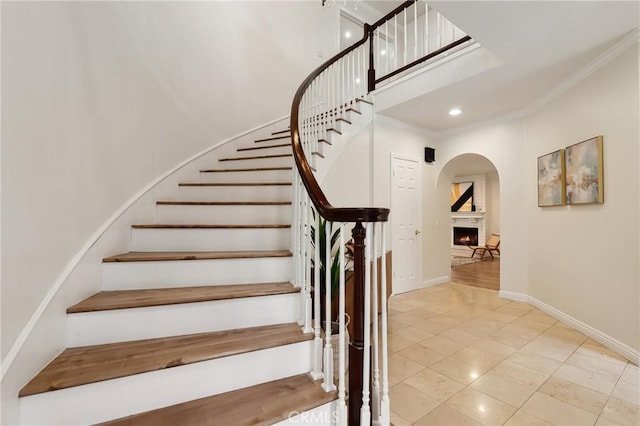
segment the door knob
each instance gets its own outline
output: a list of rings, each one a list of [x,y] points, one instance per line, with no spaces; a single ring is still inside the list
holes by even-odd
[[[422,231],[416,230],[414,231],[415,235],[419,235],[421,232]]]

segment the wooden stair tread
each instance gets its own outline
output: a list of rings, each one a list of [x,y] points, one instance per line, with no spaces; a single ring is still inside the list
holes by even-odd
[[[291,252],[287,250],[274,250],[270,251],[194,251],[172,252],[128,252],[104,258],[102,262],[135,262],[158,261],[204,260],[221,259],[261,258],[270,257],[288,257],[292,256]]]
[[[292,157],[292,154],[274,154],[270,155],[255,156],[241,157],[236,157],[222,158],[218,160],[222,162],[227,161],[253,160],[258,159],[269,159],[273,158]]]
[[[356,102],[361,102],[371,105],[373,105],[373,102],[367,100],[363,98],[358,98],[357,97]]]
[[[200,170],[200,173],[209,173],[230,172],[251,172],[270,171],[287,170],[291,170],[294,168],[290,166],[284,166],[282,167],[268,167],[254,168],[220,169],[208,169]]]
[[[273,137],[259,139],[254,141],[256,143],[272,141],[277,140],[287,139],[291,137],[290,134],[289,135],[285,135],[271,136]],[[289,131],[290,130],[285,131],[288,133]]]
[[[239,329],[150,339],[73,348],[66,349],[33,378],[19,393],[20,397],[92,383],[204,361],[267,348],[290,344],[312,339],[314,334],[303,334],[297,323],[290,323]]]
[[[283,224],[248,225],[232,225],[210,224],[136,224],[131,227],[137,229],[284,229],[291,228],[291,225]]]
[[[168,425],[195,426],[210,425],[228,426],[271,425],[288,418],[292,412],[302,412],[310,410],[337,399],[337,392],[325,392],[321,386],[321,381],[313,381],[308,374],[301,374],[221,394],[198,399],[158,409],[103,423],[100,425],[119,426],[131,425],[142,426],[159,426]]]
[[[287,129],[274,132],[270,133],[273,135],[276,135],[286,133],[290,133],[290,128],[288,127]]]
[[[266,201],[262,202],[262,201],[257,202],[251,201],[157,201],[156,204],[159,205],[199,205],[238,206],[244,205],[251,206],[260,206],[283,205],[289,205],[292,203],[289,201],[276,201],[278,202]]]
[[[279,283],[265,283],[187,287],[110,291],[102,291],[68,308],[67,313],[93,312],[111,310],[146,307],[210,301],[285,294],[299,292],[300,289],[287,282]]]
[[[193,183],[188,182],[184,183],[179,183],[179,186],[190,187],[222,187],[245,186],[289,186],[293,184],[290,182],[251,182],[217,183],[199,183],[201,182]]]

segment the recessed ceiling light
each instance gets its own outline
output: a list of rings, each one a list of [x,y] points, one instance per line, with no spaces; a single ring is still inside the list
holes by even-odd
[[[360,80],[361,82],[360,78],[356,78],[355,81],[356,84],[360,84]]]
[[[453,116],[457,116],[461,114],[462,111],[458,108],[453,108],[449,111],[449,115]]]
[[[386,55],[386,50],[382,49],[380,52],[380,53],[382,56]]]
[[[346,31],[344,35],[347,39],[351,38],[352,35],[350,31]]]

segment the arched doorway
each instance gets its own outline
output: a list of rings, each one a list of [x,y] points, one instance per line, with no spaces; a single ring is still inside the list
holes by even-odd
[[[479,257],[482,251],[476,251],[476,255],[472,257],[472,246],[483,246],[493,234],[500,236],[500,185],[498,172],[494,164],[482,155],[469,153],[456,156],[447,162],[438,176],[438,193],[443,195],[440,199],[443,205],[438,207],[448,218],[448,238],[442,240],[442,250],[449,250],[451,258],[451,282],[496,290],[500,290],[500,256],[496,253],[485,252],[483,258]]]

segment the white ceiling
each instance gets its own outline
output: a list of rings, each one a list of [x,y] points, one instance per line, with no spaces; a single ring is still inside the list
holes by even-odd
[[[561,84],[600,55],[626,35],[640,27],[640,3],[636,1],[433,1],[428,3],[501,60],[503,65],[381,111],[385,115],[425,128],[438,131],[500,116],[526,107]],[[401,2],[366,1],[358,3],[368,11],[377,11],[381,17]],[[448,110],[455,106],[461,108],[464,113],[457,117],[449,117]]]

